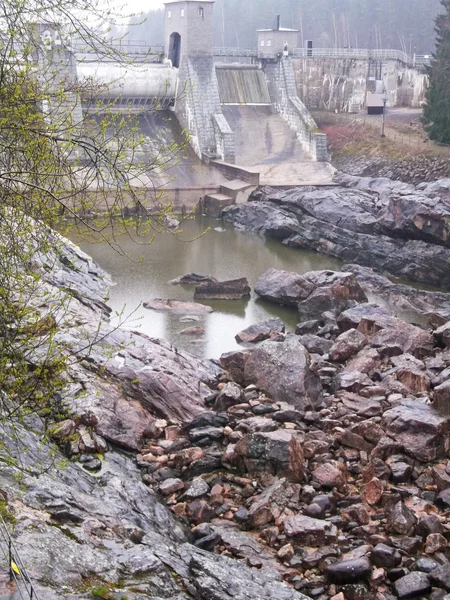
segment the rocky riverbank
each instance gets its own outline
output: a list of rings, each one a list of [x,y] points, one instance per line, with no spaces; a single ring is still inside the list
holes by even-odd
[[[222,355],[219,361],[200,360],[157,339],[111,326],[107,320],[108,277],[91,259],[71,244],[65,244],[55,258],[41,257],[43,285],[55,293],[68,295],[67,313],[59,322],[58,341],[79,354],[69,369],[67,388],[62,399],[67,414],[56,423],[33,422],[5,428],[2,440],[22,464],[0,468],[3,509],[21,555],[43,598],[138,600],[150,599],[247,600],[304,600],[305,596],[319,600],[343,600],[427,597],[439,600],[450,591],[450,471],[449,454],[450,304],[445,293],[423,292],[389,282],[370,270],[351,265],[342,272],[323,271],[300,274],[269,269],[258,281],[255,292],[266,301],[287,305],[299,313],[296,333],[286,333],[282,321],[272,320],[235,334],[244,343],[241,350]],[[414,322],[423,317],[422,327],[397,317],[394,310],[409,308]],[[47,428],[56,445],[42,446],[43,426]],[[382,306],[368,302],[375,289],[385,301]]]
[[[224,556],[234,556],[260,572],[275,571],[296,590],[318,600],[370,598],[443,598],[450,590],[450,540],[449,383],[450,347],[449,322],[434,330],[397,319],[387,307],[368,303],[364,290],[375,284],[368,270],[358,275],[350,273],[314,272],[301,275],[271,269],[261,276],[255,291],[266,300],[298,307],[301,320],[295,334],[285,334],[283,324],[273,320],[236,335],[240,339],[267,339],[259,346],[250,345],[221,357],[221,382],[204,403],[209,409],[183,425],[159,420],[159,430],[136,457],[145,482],[160,493],[173,513],[191,527],[196,547]],[[401,286],[397,286],[395,298],[401,297]]]
[[[228,206],[223,212],[223,218],[237,227],[252,231],[278,239],[289,246],[317,251],[350,262],[373,268],[383,273],[446,289],[450,289],[450,179],[442,180],[432,183],[415,186],[382,178],[362,178],[339,174],[335,180],[337,185],[333,187],[307,188],[295,188],[286,191],[264,188],[254,193],[247,204]]]

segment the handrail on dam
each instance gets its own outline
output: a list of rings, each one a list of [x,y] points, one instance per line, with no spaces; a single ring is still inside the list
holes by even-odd
[[[17,589],[16,592],[22,600],[40,600],[35,587],[30,578],[10,535],[4,519],[0,515],[0,546],[3,559],[7,561],[8,568],[11,582],[15,581]]]
[[[393,60],[399,61],[409,66],[422,66],[431,62],[431,56],[427,55],[409,55],[403,51],[392,49],[375,49],[353,48],[293,48],[293,54],[295,57],[308,58],[321,58],[344,59],[346,58],[360,60],[374,60],[378,61]]]

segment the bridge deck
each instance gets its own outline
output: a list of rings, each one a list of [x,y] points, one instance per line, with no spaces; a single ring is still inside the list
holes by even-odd
[[[296,135],[283,118],[270,107],[262,106],[224,106],[223,111],[226,118],[235,134],[236,148],[236,164],[246,167],[257,167],[261,174],[260,183],[264,185],[283,186],[324,184],[331,183],[333,170],[329,163],[314,162],[302,148]]]

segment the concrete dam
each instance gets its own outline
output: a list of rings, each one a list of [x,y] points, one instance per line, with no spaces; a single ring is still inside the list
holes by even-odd
[[[165,46],[148,52],[140,48],[126,66],[106,56],[97,56],[92,47],[87,51],[75,43],[73,48],[64,46],[55,31],[43,31],[41,37],[47,41],[42,60],[58,66],[61,76],[80,82],[94,82],[98,90],[94,100],[84,97],[75,101],[73,110],[100,114],[104,110],[136,112],[145,142],[138,154],[142,157],[151,156],[153,150],[161,141],[168,145],[183,139],[183,131],[188,133],[190,146],[180,157],[173,157],[166,172],[149,169],[149,183],[167,189],[175,208],[191,208],[199,204],[216,214],[226,205],[245,198],[256,185],[287,186],[329,184],[334,171],[328,161],[327,136],[320,132],[301,96],[313,107],[321,109],[324,105],[354,108],[364,95],[347,84],[351,97],[335,100],[313,93],[312,78],[304,74],[314,68],[316,57],[295,48],[298,31],[279,27],[258,31],[258,50],[222,49],[218,52],[213,47],[213,0],[170,0],[165,3]],[[333,82],[331,88],[343,88]]]

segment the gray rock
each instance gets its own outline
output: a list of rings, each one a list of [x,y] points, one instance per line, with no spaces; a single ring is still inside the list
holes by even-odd
[[[315,285],[299,274],[270,268],[259,278],[254,291],[261,297],[267,300],[280,304],[295,307],[300,300],[307,298],[314,289]]]
[[[205,480],[201,478],[195,478],[191,483],[188,488],[184,495],[187,498],[192,499],[199,498],[205,495],[209,492],[209,487]]]
[[[386,527],[388,531],[408,536],[414,535],[417,519],[414,513],[408,509],[406,505],[402,502],[397,502],[393,508],[388,513]]]
[[[258,348],[253,351],[246,361],[244,371],[245,379],[248,384],[252,383],[267,394],[275,401],[287,402],[293,405],[296,409],[303,410],[307,407],[314,407],[319,406],[322,398],[322,389],[319,378],[310,368],[310,357],[306,349],[300,344],[295,336],[288,336],[284,342],[266,341]]]
[[[370,558],[373,564],[377,567],[381,567],[390,569],[399,566],[402,560],[402,557],[398,550],[392,547],[382,543],[378,543],[371,551]]]
[[[431,584],[427,574],[420,572],[413,572],[395,581],[394,586],[397,597],[401,599],[413,598],[425,595],[431,591]]]
[[[235,405],[243,403],[246,401],[245,395],[244,391],[241,386],[236,383],[232,382],[227,382],[224,386],[219,392],[215,401],[214,406],[215,410],[219,412],[225,412],[229,408]]]
[[[450,590],[450,564],[448,563],[443,565],[442,565],[437,568],[432,570],[428,575],[431,582],[434,586],[442,588],[449,592]]]
[[[266,321],[252,325],[243,330],[236,335],[235,338],[238,343],[256,343],[285,333],[285,324],[279,319],[271,319]]]
[[[366,558],[358,558],[360,559],[347,560],[331,564],[326,567],[324,572],[327,579],[330,583],[343,584],[354,583],[360,581],[366,580],[369,578],[371,571],[370,561]]]
[[[328,353],[334,342],[323,338],[316,335],[308,334],[304,335],[299,335],[298,340],[310,353],[315,354],[323,355]]]

